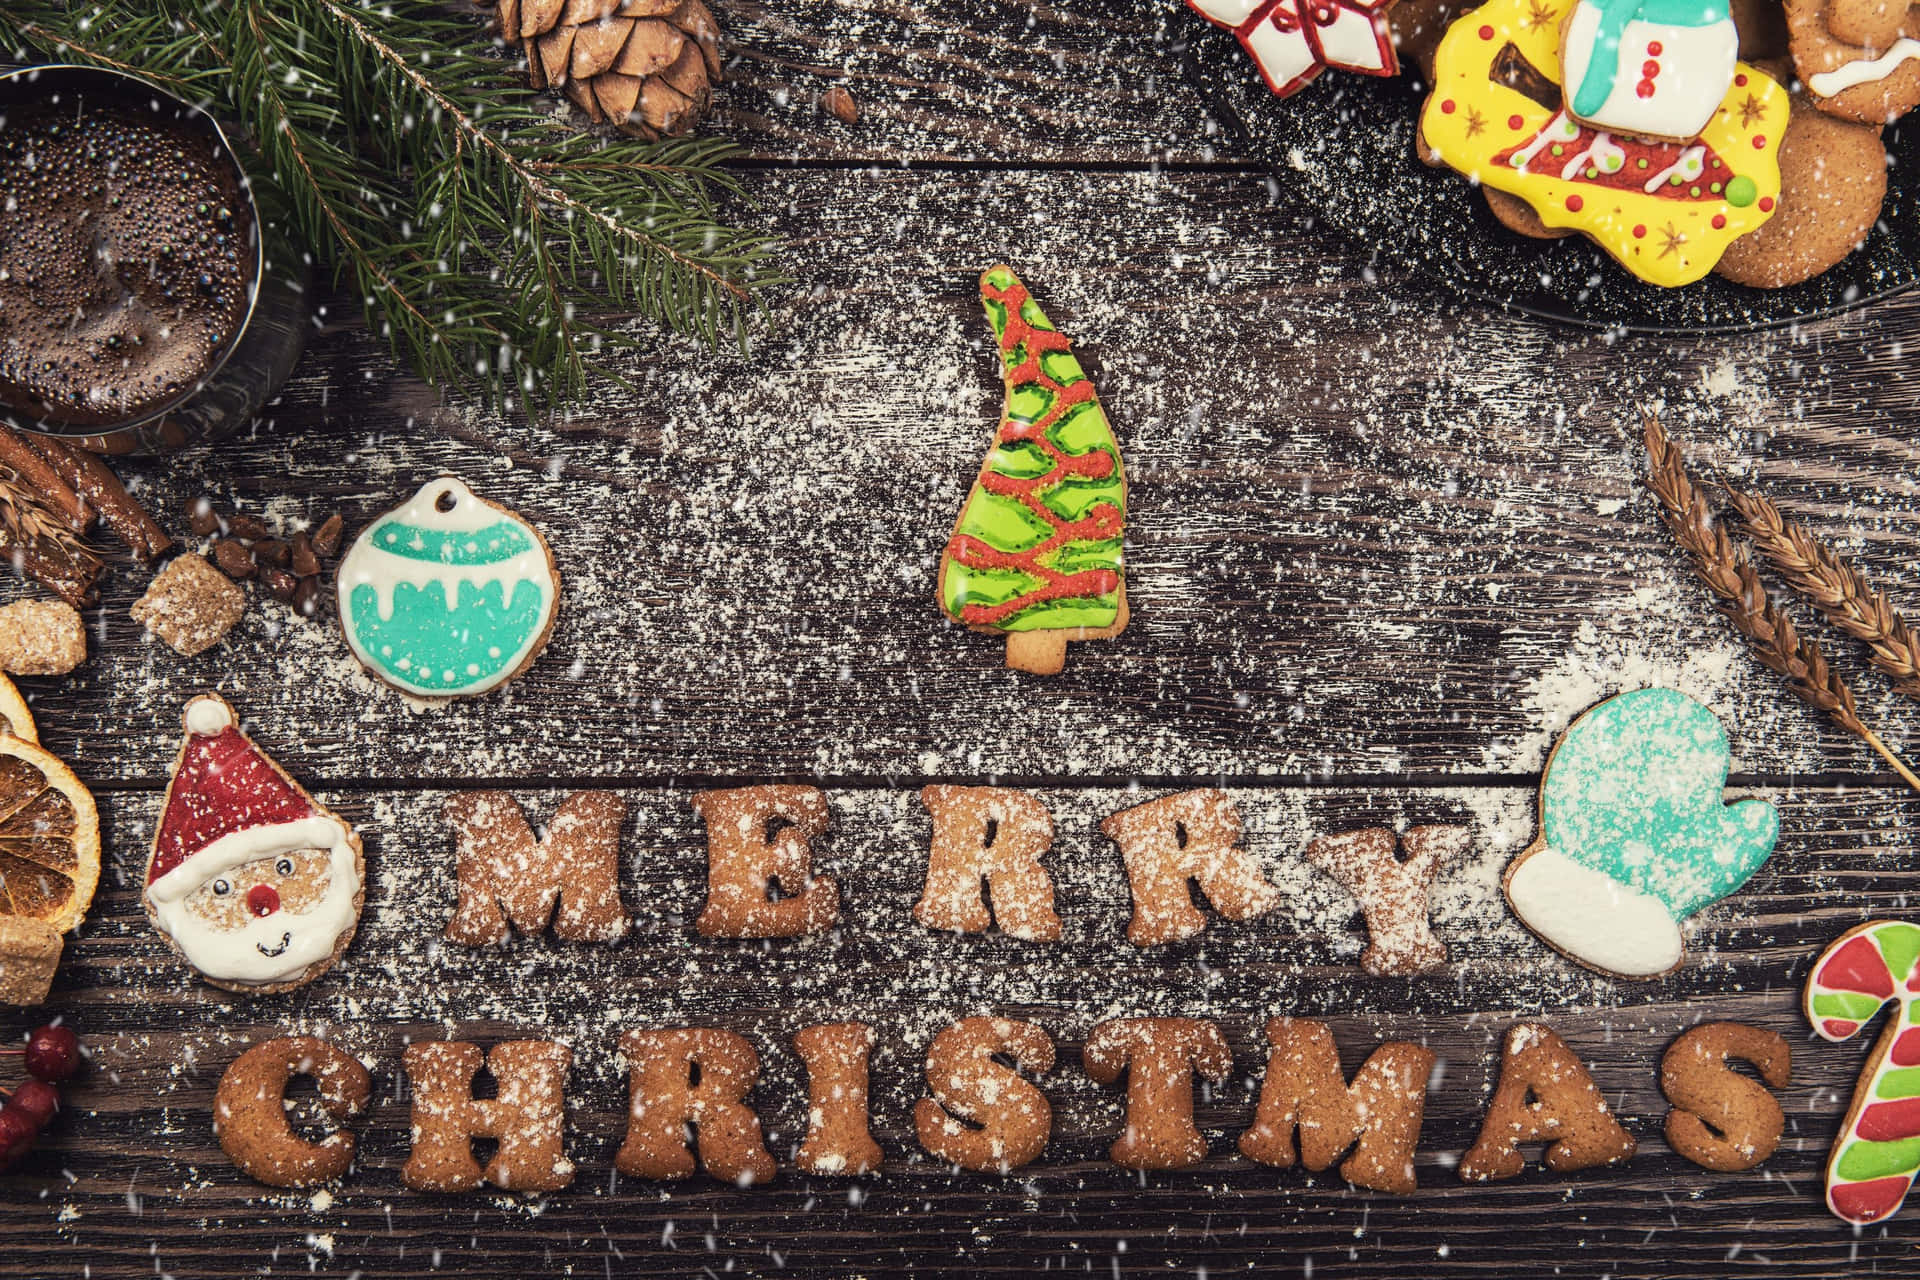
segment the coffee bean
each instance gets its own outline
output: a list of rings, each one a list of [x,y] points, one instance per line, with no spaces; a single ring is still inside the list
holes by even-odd
[[[197,536],[206,536],[218,532],[221,525],[221,521],[211,502],[205,497],[191,499],[187,506],[187,517],[190,530]]]
[[[291,545],[291,567],[294,573],[302,577],[319,575],[322,567],[314,551],[312,538],[304,531],[295,535]]]
[[[260,581],[265,588],[274,598],[284,602],[293,601],[299,581],[295,576],[284,569],[269,566],[260,570]]]
[[[853,125],[858,121],[858,105],[846,87],[836,86],[827,91],[822,98],[822,106],[844,124]]]
[[[256,561],[261,564],[272,564],[278,566],[284,566],[288,564],[290,553],[288,544],[273,538],[264,538],[253,543],[251,549]]]
[[[319,606],[319,578],[315,576],[299,578],[292,600],[292,604],[295,610],[305,617],[312,617],[317,614]]]
[[[337,513],[327,517],[312,538],[314,550],[322,557],[330,559],[338,553],[342,539],[344,527],[342,517]]]
[[[228,531],[230,535],[247,541],[254,541],[272,537],[272,530],[264,521],[257,517],[238,513],[228,520]]]
[[[227,576],[237,581],[252,577],[256,571],[256,563],[246,547],[235,541],[221,538],[212,545],[212,556],[215,563]]]

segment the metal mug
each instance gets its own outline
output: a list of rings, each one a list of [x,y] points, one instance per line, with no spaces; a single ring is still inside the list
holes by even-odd
[[[174,398],[136,417],[111,424],[66,424],[0,403],[0,422],[32,432],[57,436],[98,452],[116,454],[165,452],[193,442],[219,439],[243,427],[279,392],[304,348],[310,320],[304,262],[280,242],[264,220],[239,155],[217,122],[204,108],[185,102],[144,78],[122,72],[64,64],[21,66],[0,63],[0,117],[14,104],[72,103],[78,111],[90,101],[147,109],[163,120],[191,122],[210,131],[222,155],[233,165],[250,217],[253,266],[248,305],[234,334],[206,369]]]

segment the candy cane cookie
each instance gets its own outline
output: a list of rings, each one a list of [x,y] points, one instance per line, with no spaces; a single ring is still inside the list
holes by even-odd
[[[1834,1215],[1857,1226],[1883,1220],[1895,1214],[1920,1168],[1920,972],[1920,925],[1886,920],[1864,924],[1841,936],[1820,956],[1807,983],[1804,1002],[1807,1017],[1820,1037],[1838,1043],[1853,1037],[1889,1003],[1896,1007],[1860,1076],[1827,1167],[1827,1202]]]

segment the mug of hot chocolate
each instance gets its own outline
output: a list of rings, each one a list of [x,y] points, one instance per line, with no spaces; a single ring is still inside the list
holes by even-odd
[[[306,329],[305,282],[289,273],[290,254],[273,254],[241,161],[213,117],[134,75],[56,64],[0,71],[0,334],[0,420],[27,430],[73,438],[106,452],[150,451],[223,435],[242,427],[279,389],[299,356]]]

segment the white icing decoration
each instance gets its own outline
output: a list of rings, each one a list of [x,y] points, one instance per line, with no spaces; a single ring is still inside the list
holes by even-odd
[[[1318,41],[1323,59],[1329,65],[1360,71],[1383,71],[1386,67],[1387,50],[1382,47],[1373,20],[1368,14],[1337,4],[1331,22],[1325,23],[1315,22]],[[1310,14],[1314,12],[1311,6],[1301,5],[1303,12]]]
[[[1579,135],[1581,127],[1562,112],[1549,121],[1540,134],[1524,148],[1514,154],[1509,160],[1515,168],[1523,171],[1527,170],[1529,164],[1550,144],[1574,141]]]
[[[1520,860],[1506,884],[1506,894],[1516,914],[1528,927],[1557,948],[1601,970],[1626,977],[1649,977],[1668,971],[1681,960],[1683,945],[1679,929],[1662,902],[1602,873],[1575,862],[1551,848],[1541,848]]]
[[[1894,42],[1887,51],[1875,58],[1851,61],[1836,69],[1806,77],[1807,87],[1820,97],[1831,97],[1857,86],[1883,80],[1907,60],[1920,60],[1920,40],[1903,37]]]
[[[1599,131],[1587,148],[1573,157],[1563,169],[1560,175],[1562,179],[1572,179],[1589,163],[1602,174],[1615,172],[1625,164],[1625,152],[1623,148],[1614,143],[1607,133]]]
[[[1648,194],[1654,194],[1674,176],[1679,176],[1688,180],[1696,179],[1704,173],[1704,158],[1707,150],[1703,145],[1686,148],[1673,163],[1656,174],[1643,185],[1643,190]]]
[[[220,698],[210,695],[202,695],[194,698],[187,705],[184,715],[184,723],[190,733],[201,736],[214,736],[234,724],[231,708]]]
[[[340,937],[358,919],[354,901],[363,887],[346,827],[335,819],[318,815],[292,822],[242,830],[222,836],[153,882],[146,893],[155,921],[201,974],[219,980],[263,985],[288,980],[332,954]],[[212,925],[190,910],[185,899],[213,878],[265,856],[314,848],[329,850],[329,877],[321,899],[305,912],[276,911],[266,917],[251,917],[240,929],[226,930]],[[260,948],[276,949],[287,935],[286,949],[274,957],[263,954]]]
[[[1596,128],[1654,138],[1683,139],[1696,136],[1710,123],[1732,85],[1738,58],[1738,34],[1731,19],[1691,27],[1649,22],[1636,18],[1625,24],[1618,50],[1618,70],[1602,107],[1584,118]],[[1599,31],[1602,8],[1590,0],[1579,0],[1567,25],[1563,45],[1561,81],[1571,102],[1585,78]],[[1641,69],[1652,43],[1659,43],[1662,52],[1650,59],[1659,65],[1650,97],[1639,97]]]
[[[1245,22],[1260,5],[1261,0],[1194,0],[1195,6],[1205,17],[1235,28]]]

